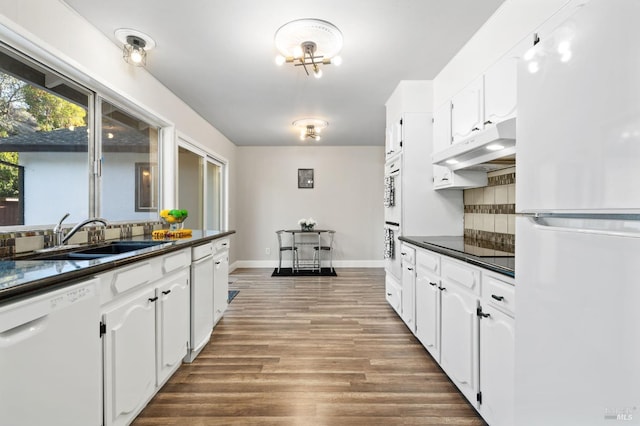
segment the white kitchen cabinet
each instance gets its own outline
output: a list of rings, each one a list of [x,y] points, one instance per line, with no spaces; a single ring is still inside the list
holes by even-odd
[[[160,387],[180,365],[188,349],[190,326],[190,283],[189,270],[185,269],[164,279],[157,284],[156,296],[158,297],[156,329],[157,335],[157,383]]]
[[[418,249],[416,255],[416,278],[415,291],[416,307],[415,316],[416,330],[415,332],[416,336],[437,362],[440,362],[440,346],[441,284],[439,273],[440,256],[433,253]]]
[[[401,317],[409,329],[415,334],[415,290],[416,282],[415,259],[415,249],[408,245],[402,243],[401,247],[402,265],[402,287],[401,298],[402,302]]]
[[[484,73],[484,126],[490,126],[510,118],[515,117],[517,108],[517,68],[518,58],[511,54],[508,54],[493,65]]]
[[[452,97],[451,124],[452,142],[456,143],[469,137],[473,133],[483,128],[484,118],[484,101],[483,103],[484,92],[483,75],[473,81],[457,94]]]
[[[387,272],[385,279],[385,291],[386,299],[390,306],[395,310],[398,315],[401,315],[402,300],[400,284],[397,281],[393,275]]]
[[[464,395],[474,406],[479,388],[479,336],[477,310],[479,305],[478,298],[468,290],[454,283],[443,274],[441,298],[441,333],[440,350],[441,354],[440,365]]]
[[[155,332],[157,295],[155,288],[151,287],[133,297],[125,298],[103,314],[103,323],[107,325],[104,337],[104,408],[105,425],[128,425],[142,409],[155,392],[156,386],[156,366],[155,362],[156,346],[156,336]]]
[[[402,128],[403,122],[402,118],[399,118],[391,123],[387,129],[386,133],[385,144],[385,154],[386,158],[392,157],[398,154],[402,151],[403,127]]]
[[[104,426],[128,425],[141,411],[159,388],[179,366],[183,357],[187,354],[187,343],[189,336],[189,300],[190,286],[189,268],[191,261],[191,249],[184,249],[118,268],[100,275],[102,294],[102,311],[103,354]]]
[[[490,426],[510,426],[514,424],[514,369],[515,347],[515,319],[491,306],[483,304],[480,322],[480,379],[481,399],[479,407],[479,411]]]
[[[487,174],[482,171],[452,171],[447,166],[433,165],[433,189],[462,189],[486,186],[487,182]],[[448,101],[434,111],[433,120],[433,152],[439,152],[449,148],[452,142],[451,129],[451,102]]]
[[[221,319],[228,306],[228,285],[229,263],[229,239],[224,239],[214,243],[214,270],[213,285],[214,289],[213,294],[214,320],[214,326]]]

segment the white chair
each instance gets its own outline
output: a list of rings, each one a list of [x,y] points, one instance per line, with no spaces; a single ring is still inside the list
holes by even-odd
[[[314,258],[313,260],[315,269],[316,264],[320,273],[321,272],[322,266],[322,252],[329,252],[329,267],[331,272],[334,272],[334,269],[332,265],[333,249],[333,242],[335,231],[331,230],[326,232],[328,236],[327,237],[326,245],[321,244],[320,246],[314,246]]]
[[[286,232],[283,230],[276,231],[279,247],[279,263],[277,271],[279,273],[281,268],[282,262],[282,256],[283,252],[288,251],[292,251],[292,272],[297,268],[298,259],[297,252],[297,247],[293,246],[294,245],[288,246],[284,246],[282,239],[283,239],[282,234]]]

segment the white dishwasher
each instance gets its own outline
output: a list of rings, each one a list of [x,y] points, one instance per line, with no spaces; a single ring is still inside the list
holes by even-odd
[[[188,363],[192,362],[210,339],[213,326],[213,307],[211,303],[213,296],[213,276],[214,272],[213,243],[209,242],[192,248],[191,283],[191,300],[190,337],[189,350],[183,361]]]
[[[96,286],[97,280],[93,279],[84,282],[0,306],[0,424],[16,426],[50,425],[79,426],[102,425],[101,360],[101,349],[99,303]]]

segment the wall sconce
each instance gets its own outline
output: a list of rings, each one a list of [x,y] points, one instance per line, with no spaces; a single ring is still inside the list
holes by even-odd
[[[123,45],[123,58],[125,62],[133,64],[135,66],[145,66],[146,62],[147,52],[155,47],[155,42],[147,35],[135,30],[124,28],[115,30],[115,36]]]
[[[324,128],[328,127],[328,122],[323,120],[310,118],[303,119],[297,120],[292,123],[293,126],[300,129],[300,140],[304,141],[305,139],[310,138],[318,142],[321,138],[320,134]]]
[[[296,66],[302,66],[308,76],[310,68],[316,78],[320,78],[323,74],[320,65],[334,64],[339,65],[343,62],[338,54],[342,48],[343,42],[342,34],[336,26],[327,21],[316,19],[298,19],[285,24],[276,31],[274,41],[276,47],[280,54],[276,58],[276,64],[292,63]]]

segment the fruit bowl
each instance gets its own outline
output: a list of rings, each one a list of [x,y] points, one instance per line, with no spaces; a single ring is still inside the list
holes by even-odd
[[[162,210],[160,213],[160,217],[164,224],[168,224],[171,230],[175,230],[182,229],[184,225],[183,224],[187,218],[188,214],[187,210],[173,209],[169,210]]]

